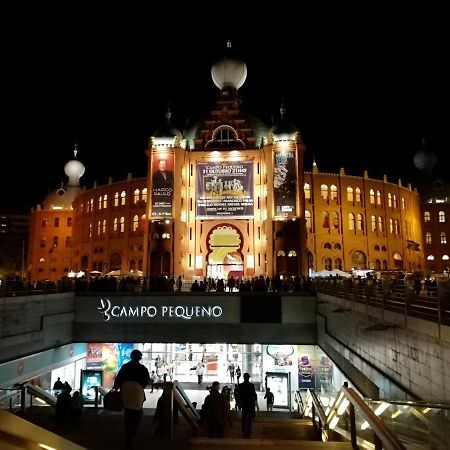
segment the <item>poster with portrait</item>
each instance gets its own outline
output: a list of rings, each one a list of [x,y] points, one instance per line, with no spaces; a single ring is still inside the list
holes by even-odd
[[[274,213],[275,217],[281,217],[285,218],[296,217],[296,194],[297,190],[296,171],[296,156],[294,151],[277,151],[274,155]]]
[[[86,369],[98,370],[102,370],[102,343],[88,343],[87,346]]]
[[[254,213],[253,184],[253,163],[250,161],[225,161],[221,162],[196,163],[196,215],[197,219],[209,219],[227,217],[252,218]]]
[[[316,389],[316,377],[317,367],[315,353],[315,347],[310,345],[306,345],[302,346],[298,345],[298,379],[299,389]]]
[[[173,192],[174,182],[174,176],[173,172],[174,168],[174,153],[154,153],[152,157],[151,174],[152,195],[151,212],[151,216],[168,218],[172,217]]]

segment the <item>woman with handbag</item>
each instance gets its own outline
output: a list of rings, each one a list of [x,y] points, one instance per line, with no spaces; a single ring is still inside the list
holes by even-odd
[[[149,384],[150,378],[149,373],[147,368],[139,362],[142,358],[142,353],[136,349],[130,353],[131,360],[123,365],[119,371],[114,382],[114,389],[120,390],[123,402],[124,410],[124,419],[127,445],[127,449],[133,449],[135,437],[139,427],[143,413],[143,404],[145,400],[144,388]]]

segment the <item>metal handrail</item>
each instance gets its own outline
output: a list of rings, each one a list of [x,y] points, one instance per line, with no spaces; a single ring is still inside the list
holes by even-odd
[[[303,415],[304,407],[304,403],[300,393],[300,390],[295,390],[294,393],[294,399],[297,404],[297,412],[302,415]]]

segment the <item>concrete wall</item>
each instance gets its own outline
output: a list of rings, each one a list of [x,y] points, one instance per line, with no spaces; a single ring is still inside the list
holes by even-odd
[[[450,402],[450,328],[429,322],[376,308],[318,293],[318,343],[348,375],[352,382],[369,396],[374,396],[378,387],[380,398],[394,399],[415,398],[437,402]]]
[[[0,363],[72,342],[73,336],[73,326],[75,318],[74,307],[74,297],[72,293],[63,294],[38,295],[19,297],[9,297],[0,299]]]

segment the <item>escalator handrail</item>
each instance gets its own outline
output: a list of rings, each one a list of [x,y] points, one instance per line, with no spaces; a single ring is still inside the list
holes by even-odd
[[[422,408],[441,409],[450,409],[450,403],[435,403],[423,401],[411,400],[400,400],[378,399],[373,399],[366,397],[362,398],[366,402],[383,403],[388,403],[394,405],[414,407]]]

